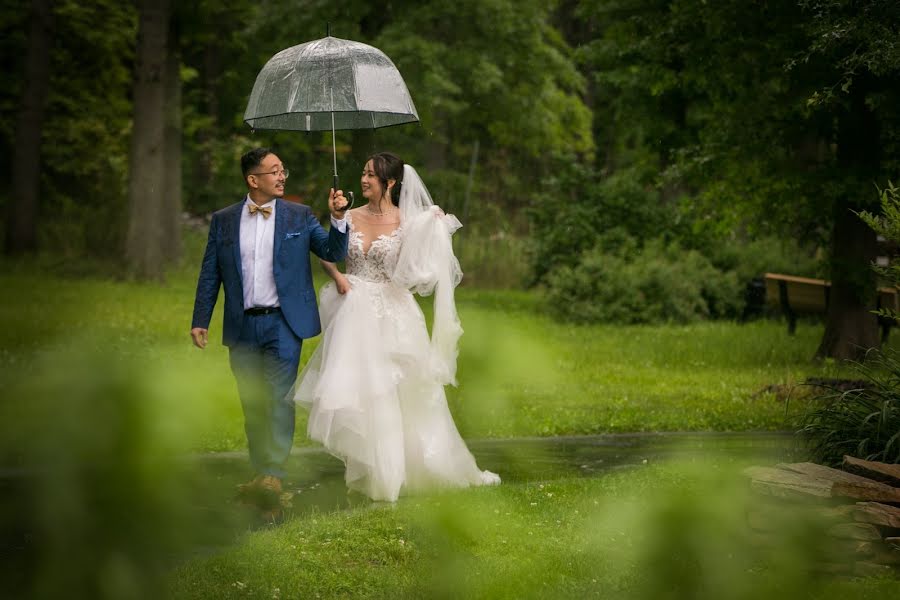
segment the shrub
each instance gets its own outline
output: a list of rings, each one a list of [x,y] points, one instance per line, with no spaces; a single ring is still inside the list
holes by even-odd
[[[637,241],[618,228],[601,235],[593,249],[583,253],[576,265],[557,268],[549,274],[546,298],[550,311],[558,317],[577,322],[649,323],[668,322],[686,323],[708,318],[732,318],[740,312],[741,285],[734,272],[723,272],[715,268],[708,259],[696,251],[684,250],[676,243],[666,243],[661,240],[651,240],[639,249]]]
[[[781,273],[804,277],[825,277],[826,263],[809,248],[803,246],[792,238],[781,238],[773,236],[767,236],[752,240],[729,239],[723,240],[703,253],[715,267],[723,271],[734,271],[741,282],[746,282],[767,272]]]
[[[672,224],[675,220],[672,208],[661,203],[659,192],[652,182],[654,175],[652,170],[636,168],[626,169],[604,177],[591,168],[582,165],[572,164],[558,171],[553,178],[546,180],[537,201],[527,210],[533,238],[529,248],[530,284],[546,283],[551,272],[568,264],[581,254],[590,250],[596,245],[598,235],[606,235],[613,229],[621,229],[640,240],[649,239],[663,231],[674,235]]]
[[[842,392],[835,390],[818,398],[821,402],[803,418],[803,426],[800,431],[810,444],[815,460],[820,463],[836,466],[840,465],[844,455],[890,463],[900,463],[900,360],[897,351],[871,351],[865,363],[855,365],[869,385]]]
[[[900,243],[900,189],[889,183],[887,188],[881,191],[880,201],[882,214],[878,215],[863,211],[860,216],[876,233],[895,243]],[[875,270],[882,280],[889,285],[900,286],[900,260],[892,258],[887,266],[882,267],[874,266]],[[881,316],[888,317],[900,322],[900,313],[887,309],[882,309],[876,312]]]

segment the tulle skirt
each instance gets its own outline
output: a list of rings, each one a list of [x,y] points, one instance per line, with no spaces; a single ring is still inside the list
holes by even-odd
[[[296,389],[295,400],[309,409],[308,435],[345,463],[347,486],[376,500],[395,501],[400,494],[443,487],[459,487],[500,483],[497,474],[480,470],[457,430],[447,405],[444,389],[430,359],[431,347],[423,314],[411,293],[393,284],[367,281],[350,275],[352,290],[341,297],[332,282],[322,289],[320,303],[323,328],[323,338],[301,374]]]

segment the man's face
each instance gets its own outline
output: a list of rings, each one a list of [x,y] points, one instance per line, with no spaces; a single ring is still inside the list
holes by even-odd
[[[268,154],[263,159],[259,165],[251,171],[247,178],[248,184],[251,190],[258,190],[259,193],[269,199],[283,196],[286,178],[284,167],[279,157],[274,154]]]

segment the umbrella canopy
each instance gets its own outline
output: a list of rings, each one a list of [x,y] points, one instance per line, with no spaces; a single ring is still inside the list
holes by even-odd
[[[419,121],[418,115],[405,83],[392,61],[377,48],[357,42],[329,36],[283,50],[272,57],[258,74],[243,119],[253,129],[312,131],[377,128]]]

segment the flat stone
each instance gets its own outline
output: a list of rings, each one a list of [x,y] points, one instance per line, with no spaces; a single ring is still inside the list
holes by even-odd
[[[784,497],[813,496],[827,498],[833,497],[833,482],[785,470],[768,467],[750,467],[742,471],[751,477],[751,485],[754,490],[777,497]]]
[[[844,456],[842,467],[845,471],[853,473],[896,487],[900,487],[900,465],[869,461],[849,456]]]
[[[900,503],[900,489],[850,473],[809,462],[804,463],[778,464],[777,468],[789,472],[804,475],[822,482],[830,482],[829,493],[831,497],[845,497],[860,500],[893,503]],[[810,483],[806,487],[812,487]]]
[[[859,502],[854,505],[852,512],[854,520],[861,522],[892,528],[900,528],[900,508],[895,507],[875,502]]]

